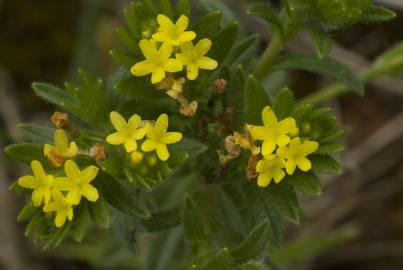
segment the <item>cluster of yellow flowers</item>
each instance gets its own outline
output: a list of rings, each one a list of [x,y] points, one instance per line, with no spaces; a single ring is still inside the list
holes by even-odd
[[[83,197],[92,202],[96,202],[99,197],[97,189],[89,183],[96,178],[99,169],[95,166],[89,166],[82,171],[73,160],[68,159],[78,154],[78,149],[75,142],[68,143],[66,132],[61,129],[57,129],[54,134],[55,142],[55,146],[46,144],[44,148],[44,153],[55,166],[61,166],[64,162],[64,171],[66,176],[62,177],[58,177],[46,173],[41,163],[37,160],[31,161],[31,167],[33,175],[24,176],[19,178],[18,183],[21,186],[28,189],[33,189],[32,196],[32,204],[37,207],[44,205],[43,210],[45,213],[56,212],[55,223],[56,227],[62,227],[67,219],[71,221],[73,218],[73,207],[79,204]]]
[[[257,181],[259,187],[267,187],[273,179],[277,184],[285,177],[286,173],[289,175],[293,175],[297,167],[302,171],[306,172],[310,170],[312,166],[310,160],[306,157],[315,152],[319,146],[318,142],[307,140],[302,140],[298,137],[299,131],[295,119],[291,117],[279,121],[271,107],[267,105],[262,112],[262,118],[264,126],[251,126],[247,130],[251,132],[246,136],[235,135],[235,142],[243,148],[250,149],[255,157],[259,152],[251,150],[256,148],[253,141],[262,141],[260,153],[264,158],[257,162],[255,169],[259,175]]]
[[[148,152],[156,151],[157,155],[161,161],[167,161],[170,155],[167,146],[169,144],[174,144],[182,139],[182,134],[179,132],[167,132],[168,126],[168,118],[167,114],[160,115],[154,124],[150,121],[142,121],[140,116],[136,114],[134,115],[127,121],[119,113],[114,111],[110,115],[111,123],[117,131],[107,136],[106,141],[112,145],[119,145],[123,144],[127,153],[130,154],[133,162],[137,163],[141,161],[143,157],[143,153],[138,150],[137,141],[142,140],[146,137],[141,146],[141,151]]]
[[[199,74],[199,69],[212,70],[216,69],[218,65],[216,61],[206,56],[213,43],[207,38],[202,39],[194,46],[192,42],[196,37],[196,33],[192,31],[186,31],[189,25],[189,20],[187,16],[183,15],[179,18],[175,24],[166,15],[160,14],[156,17],[159,27],[158,33],[153,34],[151,40],[144,39],[140,41],[139,46],[145,58],[145,60],[135,64],[131,69],[132,74],[136,76],[144,76],[152,73],[151,82],[154,84],[161,82],[166,76],[166,72],[173,73],[182,71],[185,66],[188,80],[195,80]],[[173,52],[179,50],[181,51],[175,54],[175,58],[171,58]]]

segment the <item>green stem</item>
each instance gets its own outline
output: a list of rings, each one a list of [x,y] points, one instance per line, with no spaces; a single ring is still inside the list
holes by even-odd
[[[331,100],[348,92],[352,89],[344,84],[336,83],[321,89],[310,95],[306,97],[301,99],[298,103],[298,105],[307,104],[307,103],[312,104],[316,104]],[[359,76],[363,83],[367,82],[380,76],[379,69],[371,68],[364,71],[359,74]]]
[[[254,75],[259,79],[262,79],[268,72],[278,56],[280,54],[284,47],[285,41],[284,43],[283,38],[281,35],[280,31],[274,28],[273,29],[273,34],[272,39],[269,45],[266,49],[256,67],[254,71]]]

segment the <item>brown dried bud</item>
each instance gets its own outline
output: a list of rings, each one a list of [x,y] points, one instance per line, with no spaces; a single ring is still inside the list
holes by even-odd
[[[64,129],[69,128],[69,121],[68,114],[64,112],[55,111],[51,117],[51,123],[58,129]]]
[[[47,154],[48,159],[50,162],[54,167],[58,167],[62,165],[68,158],[61,155],[57,154],[55,150],[51,149]]]
[[[255,156],[251,155],[248,161],[248,165],[246,175],[247,179],[252,179],[257,177],[258,175],[258,173],[256,171],[256,167],[258,160],[259,159]]]
[[[227,81],[223,79],[218,79],[214,81],[214,94],[218,95],[219,94],[223,93],[225,90],[227,85]]]
[[[90,155],[94,160],[99,161],[105,160],[106,157],[105,152],[104,145],[100,143],[96,143],[90,150]]]
[[[234,158],[237,157],[241,154],[241,150],[235,143],[235,137],[233,136],[227,136],[225,139],[224,144],[225,148],[229,154],[230,155],[234,157]]]
[[[181,114],[188,117],[192,117],[196,114],[198,106],[198,102],[196,101],[192,101],[191,103],[182,105],[180,108],[180,110]]]

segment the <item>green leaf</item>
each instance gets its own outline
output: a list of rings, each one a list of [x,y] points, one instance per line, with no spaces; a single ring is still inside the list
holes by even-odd
[[[381,22],[390,20],[396,17],[396,13],[393,11],[382,6],[374,5],[370,5],[369,7],[364,10],[362,17],[359,22]]]
[[[206,236],[204,226],[202,215],[199,209],[194,201],[187,195],[180,212],[181,220],[186,238],[192,242],[204,241]]]
[[[312,164],[312,168],[316,171],[320,172],[337,176],[342,174],[342,170],[341,166],[338,161],[333,158],[333,157],[329,155],[313,154],[308,157]]]
[[[14,144],[7,147],[6,146],[5,152],[9,157],[15,160],[25,164],[30,165],[32,160],[37,160],[41,162],[44,167],[47,163],[48,164],[47,160],[44,156],[43,151],[43,145],[28,143],[25,143],[21,144]]]
[[[73,231],[73,237],[77,242],[81,242],[83,239],[85,235],[87,229],[89,218],[89,213],[88,204],[85,200],[78,205],[78,206],[75,211],[74,219],[75,221],[72,229]]]
[[[197,22],[191,29],[197,33],[197,38],[195,39],[199,40],[205,38],[209,38],[207,39],[213,40],[220,26],[221,16],[222,18],[222,13],[219,11],[215,11],[200,18]],[[213,46],[215,46],[215,43],[213,43]]]
[[[321,154],[328,154],[337,153],[343,151],[344,147],[342,143],[341,143],[335,142],[337,143],[327,143],[321,144],[316,152],[316,153]]]
[[[132,36],[129,31],[122,27],[117,27],[116,30],[116,34],[121,43],[127,47],[134,55],[140,54],[138,43]]]
[[[234,66],[242,65],[246,67],[248,67],[248,63],[250,65],[251,61],[256,53],[257,48],[259,44],[259,37],[256,35],[251,35],[240,42],[231,52],[226,60],[229,65]]]
[[[101,195],[98,200],[96,202],[92,203],[89,204],[89,212],[92,219],[95,224],[104,229],[106,229],[110,227],[110,218],[106,204],[104,199]]]
[[[36,124],[21,124],[17,126],[22,130],[23,135],[25,139],[31,142],[40,144],[53,143],[53,136],[55,129],[50,127]]]
[[[146,227],[148,232],[153,232],[172,228],[178,226],[180,223],[180,212],[179,208],[172,208],[174,209],[164,210],[159,212],[153,213],[151,217],[148,219],[142,221],[142,224]]]
[[[258,3],[253,5],[248,9],[248,14],[256,16],[262,18],[276,27],[282,32],[283,32],[283,25],[278,15],[279,12],[273,9],[269,4],[262,3]]]
[[[247,265],[243,265],[237,270],[269,270],[269,268],[267,268],[261,265],[253,264],[245,264]]]
[[[178,19],[181,15],[185,15],[189,17],[191,12],[191,6],[189,2],[189,0],[179,0],[179,1],[176,7],[176,16]]]
[[[322,193],[320,181],[316,175],[310,172],[306,172],[296,171],[294,174],[286,177],[286,181],[291,185],[298,191],[305,194],[312,196],[318,196]]]
[[[207,145],[206,145],[199,141],[194,139],[189,138],[185,138],[183,139],[177,143],[169,146],[170,149],[174,151],[184,151],[188,153],[189,157],[189,159],[191,159],[195,158],[203,153],[208,149]]]
[[[107,177],[104,173],[97,176],[96,187],[100,189],[101,193],[109,204],[125,214],[132,216],[138,216],[136,217],[146,218],[150,217],[150,213],[148,208],[142,200],[135,194],[120,184],[117,179],[111,177]]]
[[[243,263],[249,260],[254,259],[260,256],[264,251],[270,236],[270,224],[267,219],[256,226],[245,241],[244,240],[241,244],[231,251],[232,256],[237,264]]]
[[[327,76],[339,81],[352,88],[360,95],[364,95],[364,87],[362,82],[359,77],[348,68],[344,65],[328,57],[320,58],[316,56],[310,55],[291,54],[279,58],[276,64],[272,67],[272,71],[279,70],[298,69],[305,70]]]
[[[26,221],[29,220],[34,217],[37,213],[41,211],[41,208],[33,206],[32,202],[26,204],[22,210],[20,212],[17,218],[18,222]]]
[[[403,72],[403,42],[399,42],[390,49],[385,52],[380,56],[376,59],[375,66],[377,75],[378,74],[391,75],[398,74],[402,72]]]
[[[206,270],[219,270],[230,269],[230,267],[232,263],[232,258],[231,254],[227,248],[224,248],[213,257],[208,260],[206,264],[202,267],[199,269]]]
[[[155,89],[155,85],[153,87],[149,81],[139,77],[135,77],[131,74],[128,74],[128,76],[120,80],[114,85],[114,89],[126,96],[138,98],[139,99],[146,98],[165,97],[163,91],[159,91]]]
[[[244,124],[244,115],[243,111],[245,99],[245,86],[246,76],[242,66],[238,66],[235,71],[231,77],[231,79],[228,84],[227,91],[225,92],[228,96],[228,106],[232,106],[236,108],[236,113],[234,118],[232,124],[235,130],[241,131]]]
[[[173,13],[171,0],[159,0],[161,8],[161,13],[165,15],[171,19],[172,21],[173,19]]]
[[[329,34],[322,30],[318,28],[315,28],[311,27],[306,29],[312,40],[314,44],[316,49],[316,53],[319,58],[323,58],[323,57],[327,56],[331,49],[333,44],[333,41]]]
[[[282,120],[290,115],[293,109],[294,105],[294,98],[295,100],[294,94],[291,90],[287,88],[283,88],[278,95],[274,103],[273,104],[273,110],[277,116],[278,120]]]
[[[133,35],[136,40],[138,41],[143,38],[150,38],[152,33],[156,32],[157,28],[157,24],[156,19],[158,13],[157,12],[153,4],[150,0],[142,0],[140,1],[132,2],[126,10],[125,9],[124,15],[130,31]]]
[[[295,192],[292,187],[286,183],[282,182],[278,184],[272,184],[267,190],[267,204],[269,207],[273,207],[277,210],[286,218],[291,221],[295,223],[299,223],[300,217],[300,210],[298,200]]]
[[[68,235],[71,230],[72,226],[72,223],[68,223],[63,226],[64,227],[59,228],[54,232],[52,234],[49,241],[48,242],[44,247],[44,250],[54,249],[58,247],[65,239]]]
[[[45,100],[60,107],[68,110],[75,111],[74,100],[69,96],[67,92],[60,89],[54,86],[48,84],[42,83],[33,83],[32,86],[33,89],[36,94]]]
[[[233,22],[220,31],[215,38],[213,42],[213,45],[210,53],[209,53],[211,57],[217,61],[218,63],[222,63],[229,54],[234,45],[236,40],[238,36],[239,28],[239,23],[237,22]]]
[[[114,60],[118,63],[122,65],[128,69],[130,69],[137,61],[136,57],[130,54],[123,51],[116,49],[114,49],[110,51],[110,54]]]
[[[234,14],[230,8],[224,3],[222,1],[212,0],[199,0],[204,7],[205,7],[207,11],[212,12],[214,12],[218,11],[222,12],[223,16],[224,23],[226,24],[235,20],[236,20],[236,18]]]
[[[245,94],[245,106],[244,110],[245,116],[245,123],[252,124],[256,125],[261,124],[261,114],[263,110],[266,106],[270,105],[270,101],[267,94],[262,86],[254,76],[250,75],[247,80]]]

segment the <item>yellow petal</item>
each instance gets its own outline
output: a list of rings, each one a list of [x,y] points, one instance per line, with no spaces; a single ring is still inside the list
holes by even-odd
[[[296,160],[290,159],[286,162],[286,168],[287,174],[292,175],[295,171],[297,165],[295,161]]]
[[[45,205],[43,209],[44,212],[47,213],[51,212],[56,211],[57,208],[55,203],[49,203]]]
[[[158,118],[155,124],[155,129],[160,132],[165,133],[168,127],[168,115],[166,114],[161,114]]]
[[[58,153],[62,155],[67,152],[68,146],[68,140],[67,135],[65,131],[61,129],[57,129],[54,134],[54,139],[56,150]]]
[[[184,65],[187,65],[188,64],[188,60],[184,53],[176,53],[175,56],[177,60],[182,61],[180,62]]]
[[[137,150],[137,144],[136,140],[126,140],[124,144],[125,149],[127,153],[130,153]]]
[[[82,196],[81,189],[78,187],[74,187],[74,188],[70,190],[67,196],[67,200],[72,203],[72,204],[77,205],[80,203],[81,197]]]
[[[289,152],[290,152],[288,147],[282,147],[278,148],[276,152],[277,156],[284,159],[285,157],[285,159],[288,158],[289,154]]]
[[[155,66],[153,63],[148,60],[144,60],[144,61],[139,62],[132,66],[131,71],[132,74],[136,76],[144,76],[149,74],[152,73]]]
[[[300,169],[305,172],[310,170],[312,166],[311,167],[311,162],[306,158],[300,158],[297,163],[297,164],[299,168]]]
[[[22,187],[32,189],[36,187],[37,186],[35,178],[32,176],[23,176],[18,179],[18,184]]]
[[[135,131],[137,129],[141,122],[141,117],[139,115],[135,114],[132,116],[131,116],[128,122],[128,127],[130,131]]]
[[[45,144],[44,147],[44,155],[48,158],[52,157],[51,156],[51,152],[55,151],[55,147],[54,146],[49,144]]]
[[[154,84],[161,82],[165,77],[165,70],[163,68],[159,67],[154,69],[152,75],[151,82]]]
[[[193,51],[194,48],[192,42],[181,42],[180,44],[180,48],[183,53],[183,55],[185,55]]]
[[[51,190],[49,189],[45,190],[43,192],[44,203],[45,205],[48,204],[51,198]]]
[[[46,177],[46,174],[40,162],[36,160],[33,160],[31,163],[31,167],[34,175],[37,179],[44,178]]]
[[[67,160],[64,166],[65,172],[67,176],[68,177],[72,179],[78,178],[79,177],[81,172],[80,171],[77,165],[74,161],[71,160]]]
[[[296,149],[300,147],[301,143],[301,141],[299,137],[295,137],[297,138],[293,138],[290,143],[289,146],[290,149]]]
[[[151,60],[151,59],[155,59],[158,55],[158,53],[154,43],[149,40],[145,39],[144,39],[140,41],[139,46],[146,59]]]
[[[90,201],[92,202],[96,202],[98,200],[99,196],[98,192],[96,188],[90,185],[86,185],[82,187],[82,192],[84,197]]]
[[[264,165],[265,161],[263,160],[259,160],[256,166],[256,172],[260,173],[264,172]]]
[[[111,134],[106,137],[106,140],[109,144],[114,145],[119,145],[124,143],[126,139],[126,138],[123,134],[119,132],[114,132],[116,133]]]
[[[284,135],[281,135],[276,138],[276,142],[279,147],[283,147],[287,145],[290,141],[290,140],[289,136],[282,134]]]
[[[188,64],[186,68],[187,70],[187,78],[190,80],[195,80],[197,78],[199,71],[199,70],[198,66],[192,63]]]
[[[279,122],[279,129],[284,133],[295,133],[296,128],[297,130],[297,125],[295,119],[291,117],[287,117],[289,118],[283,119],[283,120]]]
[[[140,140],[144,138],[146,134],[147,130],[147,128],[145,127],[141,128],[140,128],[135,131],[134,136],[133,136],[135,140]]]
[[[180,60],[176,59],[168,59],[164,64],[164,69],[167,71],[172,73],[182,71],[183,69],[183,64]]]
[[[60,178],[56,178],[54,182],[53,180],[53,187],[61,191],[67,191],[71,189],[74,185],[74,182],[70,180],[66,177],[58,177]]]
[[[170,30],[175,27],[174,26],[173,22],[170,19],[170,18],[162,14],[159,14],[157,17],[157,21],[159,25],[164,31]]]
[[[177,32],[181,32],[186,30],[189,24],[189,20],[187,16],[183,15],[181,15],[179,19],[177,21],[175,25],[175,29]]]
[[[211,40],[205,38],[201,40],[196,44],[195,48],[199,55],[202,56],[206,54],[210,49],[212,45],[212,44]]]
[[[163,137],[161,140],[162,143],[167,144],[173,144],[181,140],[182,138],[182,134],[178,132],[167,132]]]
[[[202,56],[204,57],[200,57],[196,62],[196,63],[199,67],[199,68],[207,70],[212,70],[216,69],[218,65],[217,61],[214,60],[208,57]]]
[[[270,131],[268,128],[259,126],[253,126],[251,130],[251,136],[256,140],[267,140],[272,139],[270,135],[271,135]]]
[[[263,122],[266,127],[271,127],[277,124],[277,117],[276,117],[274,112],[270,106],[266,106],[262,112],[262,118]]]
[[[127,128],[127,123],[125,119],[124,119],[122,115],[115,111],[112,111],[110,114],[110,119],[113,126],[114,126],[117,131],[125,131]]]
[[[261,151],[264,156],[272,154],[276,147],[276,145],[274,141],[270,140],[265,140],[262,145],[262,149]]]
[[[163,43],[160,48],[158,53],[159,55],[159,59],[161,60],[165,60],[169,58],[171,56],[173,49],[172,45],[171,45],[167,43]]]
[[[56,215],[55,222],[55,226],[59,228],[63,226],[67,218],[66,214],[61,212],[58,212]]]
[[[258,186],[261,187],[266,187],[270,184],[271,180],[271,178],[268,174],[262,173],[261,175],[260,173],[257,181]]]
[[[152,37],[155,41],[162,42],[167,42],[168,44],[175,45],[170,43],[172,43],[171,40],[171,36],[166,32],[158,32],[154,34],[153,33]]]
[[[55,203],[55,208],[57,208],[57,205],[63,202],[64,201],[64,197],[62,193],[57,189],[52,189],[52,198],[54,199]]]
[[[43,200],[43,192],[39,189],[35,189],[32,194],[32,201],[34,206],[40,206]]]
[[[148,140],[144,141],[141,147],[141,150],[145,152],[149,152],[155,150],[156,146],[156,144],[153,140],[147,139]]]
[[[67,157],[72,157],[78,154],[78,148],[75,142],[71,142],[68,149],[66,155],[67,153]]]
[[[280,170],[275,170],[273,173],[273,177],[276,183],[278,183],[285,177],[285,173],[284,171],[279,169]]]
[[[313,153],[318,149],[319,145],[317,142],[313,141],[306,141],[301,145],[301,149],[300,149],[305,156],[306,156]]]
[[[161,143],[160,143],[158,144],[157,144],[156,148],[156,152],[160,160],[164,161],[168,160],[169,157],[169,153],[166,145]]]
[[[68,210],[67,217],[71,222],[73,218],[73,209],[71,206]]]
[[[90,183],[97,175],[99,171],[99,168],[93,165],[91,165],[84,169],[81,174],[82,174],[83,181],[86,183]]]
[[[187,32],[183,32],[178,38],[180,42],[188,42],[194,40],[196,37],[196,33],[192,31],[185,31]]]

